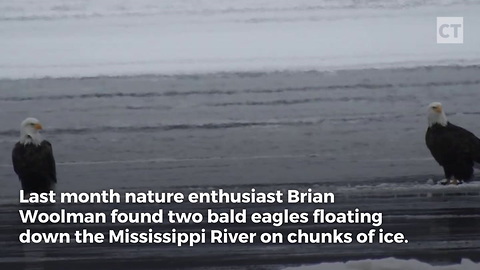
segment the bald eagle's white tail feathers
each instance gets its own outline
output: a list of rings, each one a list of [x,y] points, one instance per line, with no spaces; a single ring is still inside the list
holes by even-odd
[[[480,163],[474,162],[474,168],[478,170],[480,170]]]

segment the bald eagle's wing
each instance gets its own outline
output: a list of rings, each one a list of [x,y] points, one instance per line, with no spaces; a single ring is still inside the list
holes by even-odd
[[[463,128],[449,123],[446,128],[451,131],[451,135],[456,143],[452,145],[458,149],[456,150],[466,157],[470,158],[473,162],[480,162],[480,139],[471,132]]]
[[[448,180],[452,175],[462,180],[467,180],[473,175],[473,170],[474,162],[480,162],[480,139],[475,136],[474,134],[467,130],[458,126],[448,123],[447,126],[434,125],[427,130],[426,141],[428,147],[434,158],[440,165],[444,167],[445,172],[445,176]]]
[[[23,145],[19,142],[17,142],[14,147],[13,151],[12,152],[12,161],[14,170],[17,175],[20,176],[24,170],[28,167],[27,162],[28,161],[23,158],[22,158],[25,154],[25,150]]]
[[[27,144],[26,145],[19,143],[16,144],[12,152],[12,161],[14,169],[22,184],[22,188],[30,192],[45,192],[52,189],[57,181],[56,172],[56,167],[51,144],[47,141],[42,141],[41,145]]]
[[[42,151],[44,152],[45,160],[45,164],[46,172],[49,176],[52,181],[56,183],[57,182],[56,171],[56,167],[55,160],[53,154],[53,150],[50,142],[46,141],[41,142]]]
[[[435,125],[429,128],[428,128],[426,136],[426,144],[436,161],[442,165],[448,160],[456,157],[460,155],[470,157],[473,161],[477,156],[480,157],[480,139],[475,136],[474,134],[467,130],[458,126],[448,123],[447,126]]]

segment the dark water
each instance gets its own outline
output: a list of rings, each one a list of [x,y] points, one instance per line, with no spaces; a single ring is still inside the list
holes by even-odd
[[[66,264],[72,269],[99,268],[132,269],[201,267],[267,269],[277,269],[290,264],[386,257],[415,258],[435,264],[454,263],[465,257],[479,262],[480,246],[480,187],[477,181],[460,186],[441,186],[432,184],[441,178],[441,169],[430,157],[424,143],[426,105],[433,101],[442,101],[451,121],[479,134],[478,110],[479,66],[464,67],[433,67],[409,69],[341,71],[333,73],[304,72],[294,73],[254,73],[159,77],[155,76],[104,78],[17,80],[0,80],[0,150],[0,174],[3,186],[1,190],[0,263],[8,268],[64,269]],[[336,244],[328,245],[255,244],[249,245],[202,245],[181,248],[171,245],[102,245],[56,244],[22,245],[17,242],[18,233],[26,228],[19,222],[17,196],[19,184],[10,165],[10,150],[17,138],[19,122],[28,116],[38,117],[45,128],[44,136],[52,142],[58,165],[59,191],[98,191],[111,188],[121,191],[172,190],[186,192],[223,188],[227,190],[247,190],[253,187],[265,191],[312,188],[318,191],[336,193],[336,204],[320,206],[335,212],[355,209],[384,212],[384,230],[403,232],[409,244],[383,245]],[[278,228],[267,225],[226,225],[232,231],[296,231],[300,226],[291,223]],[[342,230],[369,230],[367,225],[329,225],[307,224],[300,227],[312,231],[327,231],[336,227]],[[229,205],[169,205],[177,210],[225,209]],[[65,207],[82,211],[109,211],[113,205],[97,206],[78,205]],[[42,230],[72,231],[82,226],[48,225],[32,225]],[[246,208],[270,212],[281,211],[286,205],[247,205]],[[130,211],[158,210],[158,206],[119,205]],[[319,205],[287,205],[293,211],[311,211]],[[207,224],[182,226],[182,229],[194,231],[212,226]],[[105,232],[110,228],[104,225],[88,225],[91,230]],[[132,229],[141,231],[149,229],[148,225],[135,225]],[[160,225],[159,230],[170,229],[169,225]]]

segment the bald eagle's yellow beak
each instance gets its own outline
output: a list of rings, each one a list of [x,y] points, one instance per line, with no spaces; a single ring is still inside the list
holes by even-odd
[[[38,123],[34,125],[34,128],[37,130],[42,130],[43,128],[41,124]]]
[[[442,112],[442,106],[437,106],[433,108],[435,112],[440,113]]]

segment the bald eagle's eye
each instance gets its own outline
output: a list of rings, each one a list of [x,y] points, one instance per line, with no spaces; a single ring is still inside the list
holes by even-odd
[[[34,123],[30,123],[31,127],[32,126],[36,125]]]

